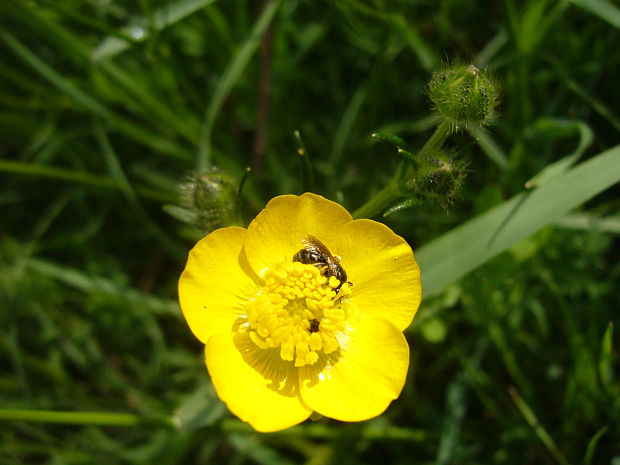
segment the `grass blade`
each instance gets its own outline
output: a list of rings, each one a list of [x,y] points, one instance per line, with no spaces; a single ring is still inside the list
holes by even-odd
[[[446,465],[452,462],[458,449],[463,422],[466,416],[467,408],[467,388],[464,376],[459,376],[448,385],[446,396],[446,410],[443,421],[443,429],[437,452],[436,465]]]
[[[65,284],[87,293],[99,293],[126,300],[128,302],[137,304],[146,309],[160,315],[170,315],[177,317],[181,314],[179,306],[176,301],[159,298],[149,294],[146,294],[135,289],[120,286],[114,282],[106,278],[99,276],[91,275],[79,270],[58,265],[51,262],[34,258],[24,258],[24,263],[26,267],[32,270],[55,279]]]
[[[417,57],[425,71],[432,71],[437,68],[439,61],[437,55],[429,44],[427,43],[419,32],[417,27],[410,23],[404,15],[396,13],[388,13],[382,10],[367,5],[368,2],[362,2],[355,0],[347,0],[346,4],[361,13],[372,18],[379,19],[391,25]]]
[[[74,85],[44,62],[6,30],[0,30],[0,37],[14,52],[19,57],[55,87],[79,103],[89,111],[105,120],[132,138],[156,150],[184,158],[188,157],[186,151],[177,145],[153,133],[146,131],[129,120],[117,115],[104,105]]]
[[[227,413],[224,404],[220,401],[211,383],[202,385],[181,404],[174,413],[174,417],[179,426],[182,431],[194,431],[210,425],[219,420]]]
[[[341,121],[336,130],[329,157],[331,167],[337,167],[341,160],[345,148],[350,136],[355,121],[368,94],[372,77],[359,86],[355,91],[343,114]]]
[[[553,57],[549,56],[547,58],[553,67],[555,72],[569,90],[582,99],[585,104],[589,106],[618,130],[620,131],[620,117],[613,112],[610,107],[605,104],[593,94],[587,90],[576,80],[571,77],[571,74],[567,68],[558,60]]]
[[[482,150],[497,166],[503,170],[506,170],[508,166],[508,159],[504,152],[495,141],[492,137],[485,129],[478,127],[473,127],[469,129],[471,135]]]
[[[149,83],[145,81],[140,81],[119,67],[107,61],[100,64],[100,69],[113,79],[138,101],[143,108],[145,113],[151,114],[171,127],[179,134],[183,136],[192,146],[196,145],[200,129],[200,125],[197,119],[190,113],[175,109],[171,109],[167,104],[152,94],[149,88]]]
[[[599,376],[604,387],[611,393],[618,391],[618,387],[614,380],[613,363],[613,323],[610,321],[603,337],[599,362]]]
[[[567,1],[597,16],[601,19],[607,22],[616,28],[620,29],[620,10],[610,2],[601,0],[569,0]]]
[[[0,172],[5,172],[36,177],[41,177],[65,181],[100,188],[117,190],[121,188],[116,181],[111,177],[92,174],[87,172],[67,169],[41,164],[36,164],[5,160],[0,160]],[[147,188],[137,187],[135,192],[143,198],[162,202],[171,202],[175,200],[175,197],[160,190],[156,190]]]
[[[557,447],[554,441],[542,425],[541,425],[533,411],[521,397],[518,392],[513,386],[508,391],[515,404],[527,422],[548,450],[558,464],[563,465],[569,465],[569,463],[563,454]]]
[[[128,36],[133,39],[141,42],[145,40],[152,34],[160,31],[172,25],[198,11],[202,8],[212,3],[217,0],[183,0],[168,4],[153,12],[151,23],[144,17],[135,18],[131,23],[124,27],[118,35]],[[132,46],[132,42],[127,41],[115,36],[110,36],[103,40],[101,44],[92,51],[91,58],[94,61],[98,61],[111,58],[120,54]],[[155,30],[148,31],[149,24],[153,26]]]
[[[261,38],[264,33],[271,22],[280,5],[283,0],[271,0],[264,8],[246,40],[236,52],[231,61],[218,82],[206,111],[197,165],[197,171],[202,171],[209,166],[211,157],[211,141],[212,133],[216,118],[226,98],[235,84],[239,79],[243,71],[260,44]]]
[[[546,225],[560,218],[571,210],[607,188],[620,181],[620,144],[578,165],[567,172],[551,180],[535,190],[520,194],[487,212],[452,230],[419,249],[416,254],[422,273],[422,287],[426,297],[441,291],[444,286],[458,279],[522,239],[526,238]]]
[[[0,409],[0,422],[24,422],[89,425],[121,426],[126,427],[144,427],[148,426],[155,427],[177,427],[174,418],[160,415],[140,415],[127,413],[107,412],[67,411],[36,410]]]
[[[541,118],[535,122],[533,126],[526,131],[528,136],[539,133],[549,138],[556,134],[561,135],[567,133],[576,132],[579,137],[579,142],[577,148],[570,154],[548,165],[535,176],[524,184],[528,188],[539,186],[556,176],[566,171],[578,161],[588,147],[592,144],[594,137],[593,132],[588,125],[581,121],[558,118]]]
[[[585,456],[584,455],[583,465],[591,465],[598,443],[601,437],[610,429],[606,426],[599,429],[591,439],[588,444]]]
[[[109,109],[99,102],[72,84],[39,58],[6,30],[0,30],[0,37],[19,57],[53,85],[57,88],[71,97],[93,113],[98,115],[106,119],[110,119],[112,115]]]
[[[146,118],[150,118],[156,123],[160,121],[165,122],[165,126],[169,126],[191,143],[192,146],[196,145],[200,129],[200,123],[193,115],[178,108],[172,108],[160,98],[155,96],[150,82],[130,73],[115,65],[109,59],[98,64],[98,69],[115,82],[109,84],[122,87],[141,109]],[[56,49],[78,65],[91,67],[91,50],[81,41],[79,37],[48,16],[43,14],[35,8],[29,7],[22,3],[15,4],[9,3],[12,12],[17,17],[35,33],[55,45]]]
[[[396,30],[398,30],[409,47],[417,56],[423,68],[427,71],[432,71],[436,69],[438,65],[438,60],[436,54],[428,44],[424,41],[422,37],[413,25],[409,23],[402,15],[397,15],[392,17],[393,22]]]
[[[130,207],[133,209],[134,213],[143,223],[145,228],[151,232],[172,255],[184,257],[185,249],[170,239],[162,229],[151,219],[139,200],[133,188],[125,175],[119,160],[112,147],[101,125],[97,122],[95,126],[95,135],[101,149],[106,164],[111,175],[115,180]]]
[[[588,214],[578,214],[565,215],[566,216],[554,222],[554,225],[568,229],[582,230],[602,232],[616,234],[620,234],[620,217],[611,217],[601,218]]]

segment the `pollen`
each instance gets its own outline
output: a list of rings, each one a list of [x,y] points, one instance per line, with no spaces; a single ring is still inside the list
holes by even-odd
[[[321,354],[329,354],[339,349],[338,335],[345,331],[346,313],[343,307],[343,303],[351,292],[350,283],[345,283],[338,289],[341,283],[335,276],[324,277],[318,267],[298,262],[282,262],[260,274],[264,284],[255,297],[246,304],[247,325],[242,329],[249,332],[250,339],[258,348],[268,350],[278,350],[282,360],[293,362],[296,367],[316,364]]]

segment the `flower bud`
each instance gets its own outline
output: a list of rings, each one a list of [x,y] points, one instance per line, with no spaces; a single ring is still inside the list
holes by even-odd
[[[241,225],[240,212],[240,203],[238,191],[232,178],[217,168],[213,168],[206,173],[200,174],[191,174],[186,182],[180,186],[181,194],[180,199],[181,207],[166,210],[180,220],[194,225],[206,233],[222,227],[234,225]]]
[[[410,193],[423,200],[430,201],[437,201],[445,208],[452,204],[455,197],[459,195],[463,185],[464,179],[467,173],[467,163],[456,159],[448,153],[443,152],[439,152],[433,155],[423,157],[419,163],[415,175],[404,182],[404,186]]]
[[[500,94],[499,87],[488,73],[479,69],[473,65],[458,65],[433,74],[428,85],[428,93],[440,118],[448,122],[452,130],[487,124],[495,116],[497,107],[500,101]]]

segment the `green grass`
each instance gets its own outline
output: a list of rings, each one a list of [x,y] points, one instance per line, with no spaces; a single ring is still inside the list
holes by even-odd
[[[34,1],[6,0],[0,4],[0,394],[0,463],[67,464],[115,463],[346,464],[380,463],[461,464],[620,464],[619,314],[620,136],[620,8],[616,2],[600,0],[460,1],[286,1],[144,0],[129,2]],[[421,264],[424,301],[407,335],[412,351],[412,363],[403,394],[380,418],[356,425],[326,420],[263,436],[232,417],[215,395],[204,366],[202,347],[191,335],[176,303],[176,282],[198,232],[167,213],[176,202],[179,187],[191,172],[216,165],[238,184],[251,166],[242,194],[242,211],[247,222],[275,195],[312,189],[356,211],[388,184],[402,160],[395,149],[372,133],[392,134],[414,154],[432,134],[431,106],[425,92],[430,75],[451,60],[470,61],[492,72],[503,88],[500,116],[489,128],[452,134],[447,143],[469,163],[464,190],[447,211],[440,203],[426,202],[379,218],[410,242]],[[65,411],[64,415],[26,410]]]

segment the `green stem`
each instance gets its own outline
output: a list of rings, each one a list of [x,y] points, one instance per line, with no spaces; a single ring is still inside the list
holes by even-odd
[[[141,415],[122,413],[99,412],[71,411],[35,410],[8,409],[0,409],[0,422],[29,422],[84,425],[118,426],[123,427],[145,426],[152,427],[162,427],[177,428],[177,422],[171,417],[156,415]]]
[[[357,219],[360,218],[371,218],[383,212],[398,199],[402,197],[398,190],[394,181],[396,179],[396,175],[385,187],[366,203],[353,212],[352,216]]]
[[[403,197],[402,191],[399,187],[405,179],[415,175],[415,168],[411,165],[406,165],[401,162],[395,174],[388,184],[372,198],[353,213],[353,218],[371,218],[387,210],[398,199]],[[421,149],[417,153],[414,157],[419,158],[439,150],[451,132],[449,123],[443,122],[436,128],[434,132]]]
[[[436,128],[434,132],[422,148],[416,155],[418,158],[424,155],[428,155],[435,151],[439,150],[451,132],[449,123],[444,121]]]

